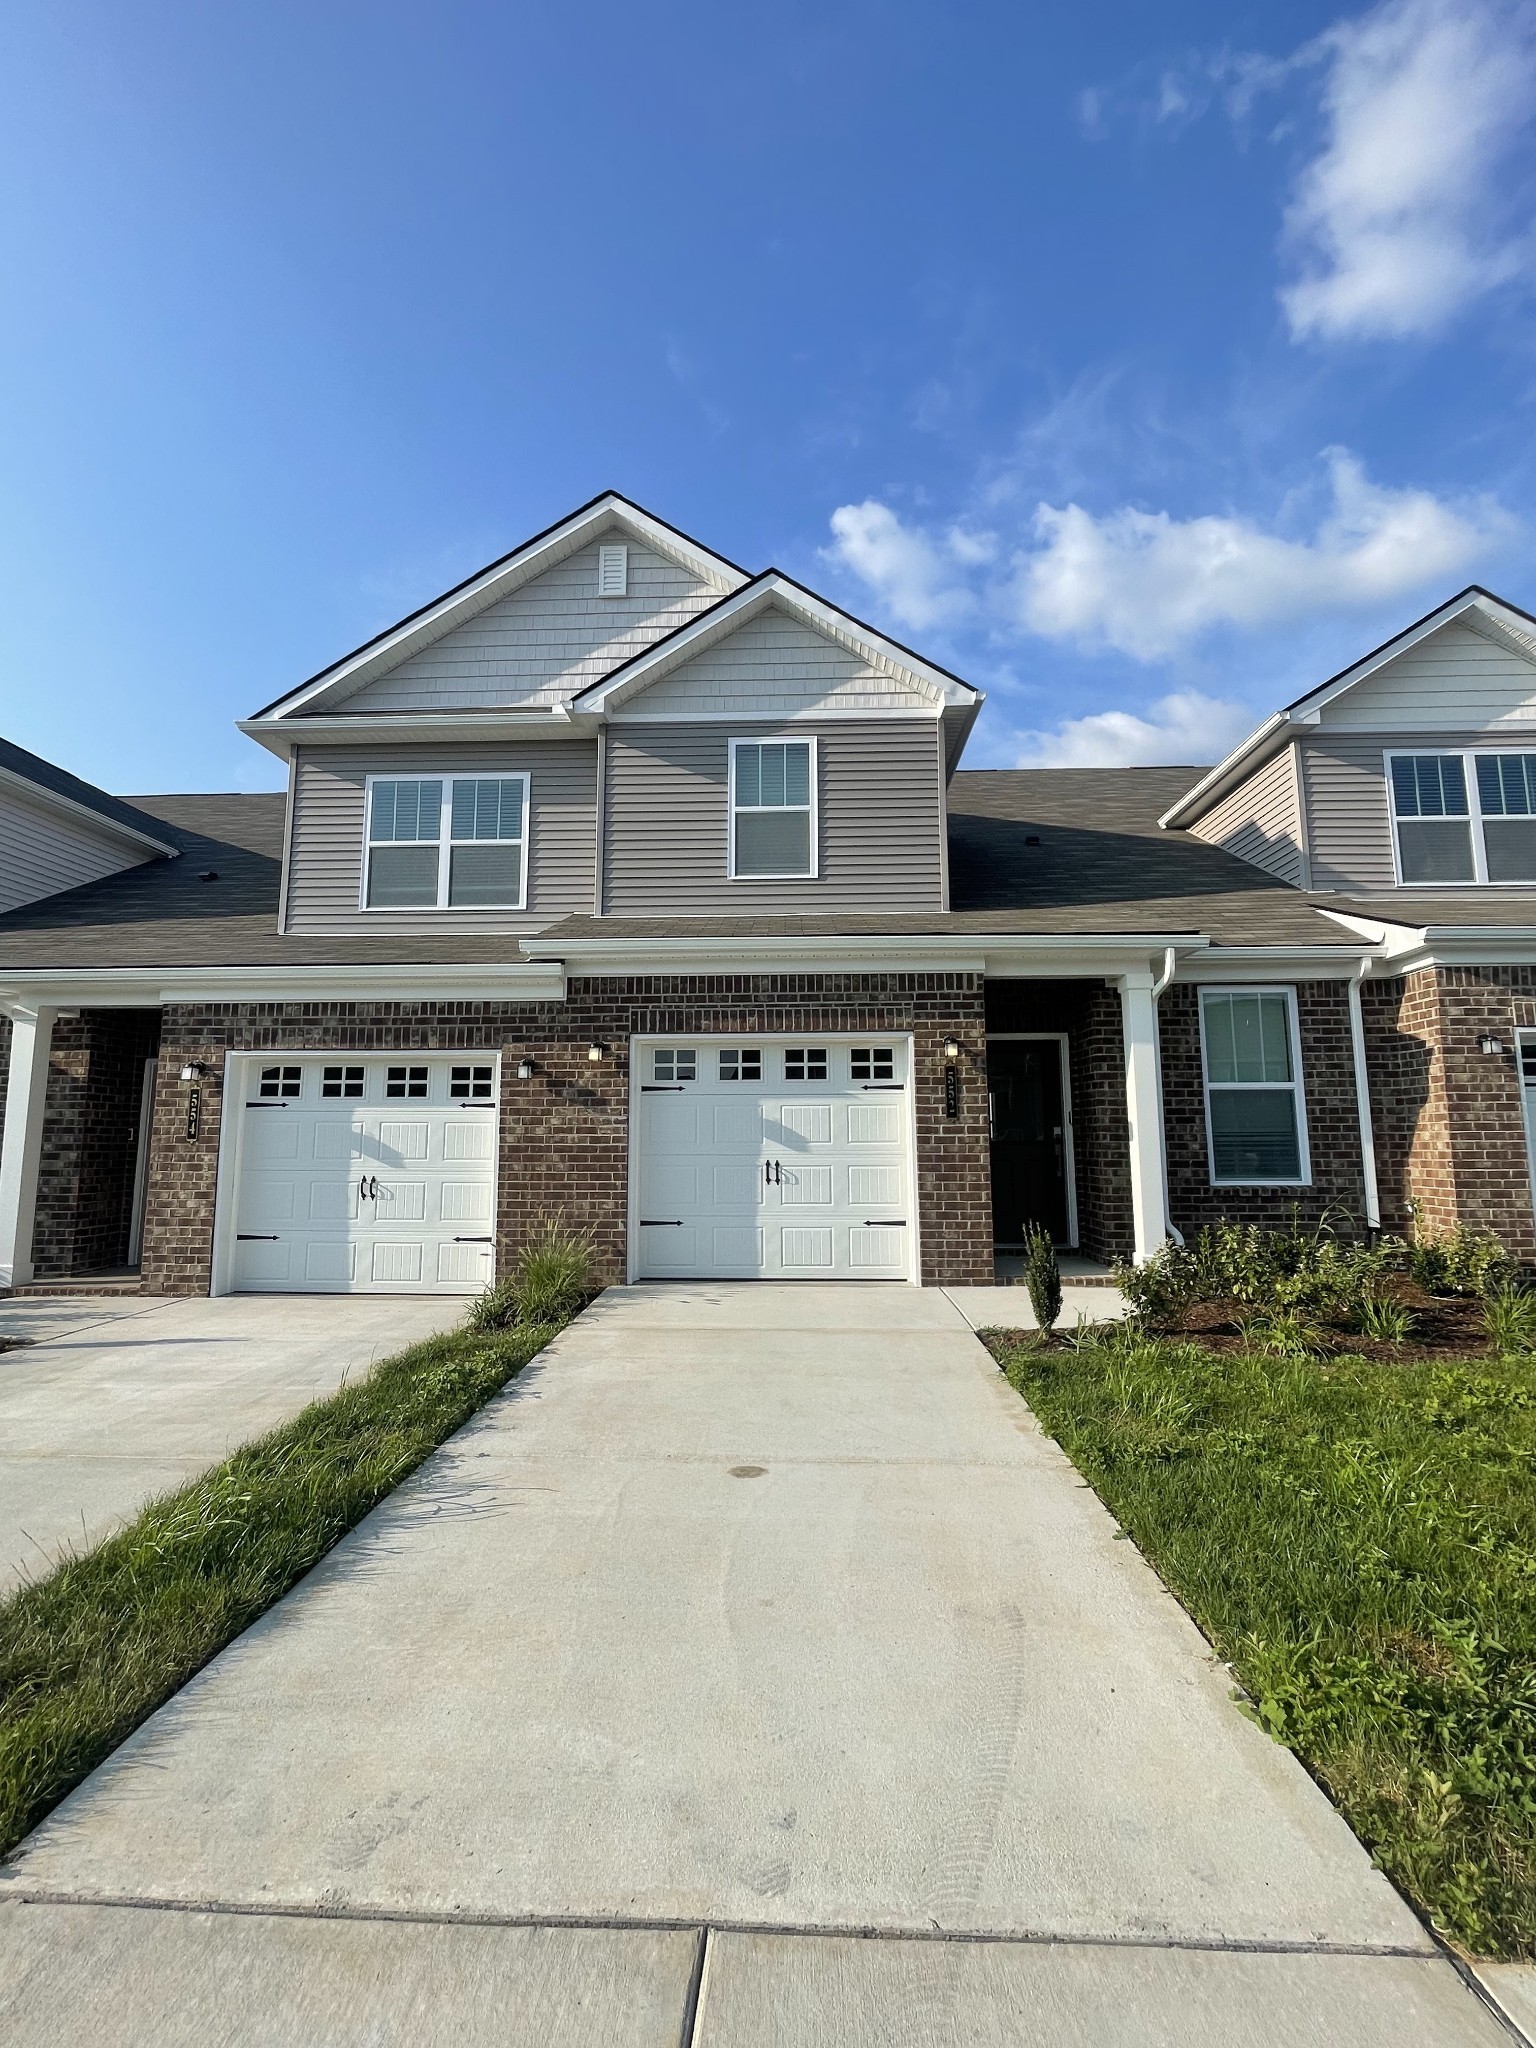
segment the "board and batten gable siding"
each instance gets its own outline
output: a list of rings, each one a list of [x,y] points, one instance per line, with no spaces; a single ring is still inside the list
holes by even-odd
[[[650,686],[627,707],[631,715],[645,717],[708,715],[789,718],[821,710],[860,712],[916,711],[934,702],[934,694],[884,660],[872,661],[786,613],[772,608],[751,619]]]
[[[614,530],[566,558],[333,707],[340,714],[553,705],[563,703],[727,594],[676,562]],[[628,547],[627,594],[617,599],[597,596],[598,547],[621,541]]]
[[[1536,732],[1536,662],[1458,621],[1432,634],[1324,707],[1319,714],[1320,727],[1388,732],[1456,730],[1508,736],[1508,727]]]
[[[638,917],[809,914],[843,911],[875,915],[935,910],[943,907],[943,771],[935,719],[808,720],[789,727],[773,721],[616,725],[607,733],[603,910],[609,915]],[[817,737],[819,873],[803,880],[729,879],[729,748],[731,739],[805,738]]]
[[[293,933],[346,935],[447,933],[456,930],[526,932],[572,913],[590,914],[594,907],[596,844],[597,744],[592,738],[465,747],[391,746],[299,749],[296,763],[287,898],[287,930]],[[359,900],[364,845],[366,777],[371,774],[413,776],[520,774],[529,775],[528,878],[525,910],[361,910]]]
[[[84,885],[139,864],[151,856],[145,851],[129,851],[121,842],[93,832],[7,790],[0,793],[0,913]]]
[[[1195,836],[1221,847],[1294,886],[1302,886],[1305,870],[1296,765],[1293,749],[1287,748],[1244,780],[1225,799],[1190,828]]]

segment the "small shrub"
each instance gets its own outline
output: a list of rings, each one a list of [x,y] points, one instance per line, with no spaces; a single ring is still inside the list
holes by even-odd
[[[1054,1245],[1048,1233],[1037,1224],[1031,1224],[1025,1237],[1025,1282],[1035,1317],[1041,1331],[1050,1332],[1060,1317],[1062,1306],[1062,1290],[1060,1272]]]
[[[1536,1294],[1509,1284],[1504,1284],[1487,1293],[1482,1312],[1483,1327],[1491,1346],[1502,1356],[1524,1355],[1536,1351]]]
[[[464,1321],[471,1330],[494,1330],[517,1324],[561,1323],[577,1312],[592,1291],[592,1231],[573,1232],[559,1214],[540,1225],[518,1250],[511,1275],[487,1290],[471,1304]]]
[[[1437,1294],[1490,1295],[1513,1287],[1518,1273],[1517,1263],[1495,1234],[1459,1225],[1441,1237],[1419,1238],[1405,1250],[1407,1270],[1426,1291]]]
[[[1406,1304],[1383,1295],[1368,1293],[1361,1299],[1355,1318],[1355,1326],[1362,1335],[1375,1341],[1396,1344],[1403,1343],[1413,1336],[1417,1327],[1417,1320]]]

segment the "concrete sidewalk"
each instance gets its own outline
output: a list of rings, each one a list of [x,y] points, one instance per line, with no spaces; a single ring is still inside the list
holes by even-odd
[[[1239,1713],[1201,1638],[1007,1386],[944,1294],[896,1288],[676,1287],[615,1291],[132,1740],[33,1836],[0,1884],[0,2035],[9,2043],[378,2042],[678,2043],[707,2048],[960,2044],[1330,2043],[1485,2048],[1507,2040],[1296,1762]]]
[[[43,1575],[65,1548],[86,1548],[135,1513],[153,1495],[183,1483],[382,1357],[458,1320],[463,1302],[434,1298],[232,1296],[214,1299],[60,1297],[0,1300],[0,1337],[26,1337],[26,1346],[0,1352],[0,1596],[23,1577]]]

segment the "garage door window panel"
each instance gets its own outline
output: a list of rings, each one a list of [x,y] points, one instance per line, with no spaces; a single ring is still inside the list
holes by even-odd
[[[781,742],[732,741],[731,746],[731,825],[730,874],[733,879],[809,879],[817,874],[816,787],[816,741],[810,739]]]

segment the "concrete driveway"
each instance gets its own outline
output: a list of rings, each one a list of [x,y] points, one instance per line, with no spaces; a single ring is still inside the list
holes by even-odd
[[[863,2048],[863,2044],[1360,2044],[1487,2048],[1507,2039],[1297,1764],[1238,1712],[1199,1635],[1016,1398],[946,1296],[897,1288],[699,1288],[612,1292],[268,1615],[138,1733],[32,1837],[0,1884],[0,2035],[15,2048],[75,2037],[98,2044],[536,2042],[542,2047]]]
[[[382,1357],[456,1321],[464,1304],[439,1298],[237,1296],[175,1299],[59,1297],[0,1301],[0,1338],[27,1337],[26,1347],[0,1351],[0,1597],[24,1576],[44,1574],[63,1549],[86,1547],[129,1518],[153,1495],[183,1483]]]

